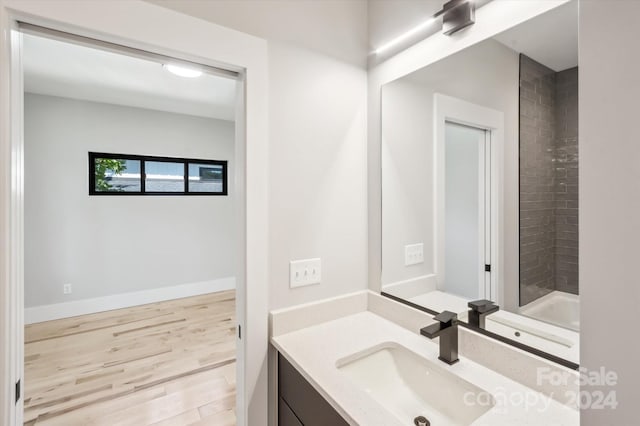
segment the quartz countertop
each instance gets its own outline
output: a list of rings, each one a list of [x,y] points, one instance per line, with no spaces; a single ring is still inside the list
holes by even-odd
[[[376,346],[391,342],[400,345],[432,362],[440,364],[450,372],[492,394],[496,401],[496,405],[476,420],[472,425],[501,426],[538,425],[550,426],[579,426],[579,412],[519,383],[461,356],[458,363],[448,366],[437,359],[439,349],[437,344],[390,321],[369,311],[363,311],[273,337],[271,343],[351,425],[384,426],[402,425],[398,418],[350,380],[335,366],[338,361]],[[530,404],[518,403],[519,399],[528,400]]]

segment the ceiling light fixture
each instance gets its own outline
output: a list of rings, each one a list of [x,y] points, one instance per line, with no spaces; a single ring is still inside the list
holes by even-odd
[[[475,23],[475,0],[451,0],[443,5],[443,9],[439,11],[424,22],[376,49],[373,53],[379,54],[409,39],[424,30],[436,21],[439,16],[443,15],[443,33],[446,35],[451,35],[460,30]]]
[[[177,65],[169,64],[163,64],[163,68],[172,73],[181,77],[190,78],[196,78],[202,75],[204,73],[200,70]]]

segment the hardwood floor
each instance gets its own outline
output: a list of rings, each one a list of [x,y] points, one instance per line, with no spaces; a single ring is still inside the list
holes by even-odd
[[[226,291],[206,295],[30,325],[25,327],[25,425],[138,425],[235,425],[235,291]]]

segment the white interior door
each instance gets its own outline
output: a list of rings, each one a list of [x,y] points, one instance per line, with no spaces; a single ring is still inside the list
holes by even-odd
[[[446,121],[445,128],[444,159],[444,223],[445,249],[444,258],[445,274],[444,291],[470,299],[491,298],[491,273],[486,266],[491,264],[490,217],[491,160],[490,143],[490,132],[482,129]]]

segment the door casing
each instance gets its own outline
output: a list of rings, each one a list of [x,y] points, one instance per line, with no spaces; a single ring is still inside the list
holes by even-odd
[[[433,264],[438,286],[445,281],[445,237],[444,233],[445,217],[445,149],[445,127],[447,122],[459,124],[484,130],[490,141],[490,154],[488,158],[488,183],[490,190],[486,192],[489,196],[485,200],[484,212],[490,211],[490,221],[484,221],[489,228],[486,234],[485,242],[489,246],[484,251],[491,261],[491,270],[485,295],[498,304],[502,303],[503,295],[502,279],[503,275],[503,197],[503,159],[504,113],[499,111],[436,92],[434,96],[434,143],[433,147],[434,193],[433,199],[434,213],[433,231],[435,244]]]

